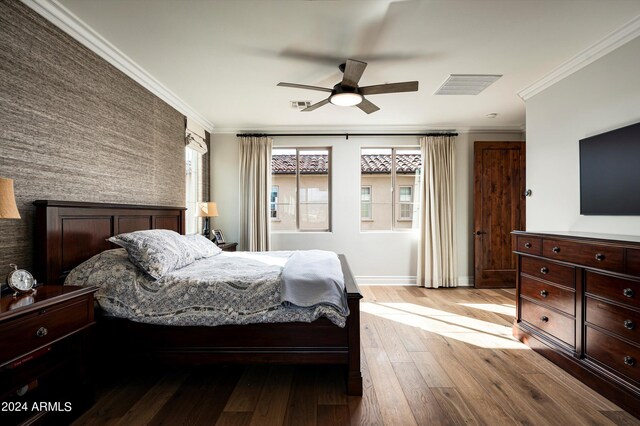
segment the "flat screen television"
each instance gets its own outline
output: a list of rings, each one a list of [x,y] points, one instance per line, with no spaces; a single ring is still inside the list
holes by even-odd
[[[580,159],[580,199],[582,215],[640,215],[640,122],[632,125],[587,138],[579,141]]]

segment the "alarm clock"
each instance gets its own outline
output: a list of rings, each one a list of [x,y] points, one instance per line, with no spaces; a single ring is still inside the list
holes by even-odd
[[[8,265],[15,269],[9,273],[7,277],[7,283],[9,287],[17,294],[27,293],[32,291],[36,283],[36,281],[31,273],[26,270],[22,269],[18,269],[17,265],[13,264]]]

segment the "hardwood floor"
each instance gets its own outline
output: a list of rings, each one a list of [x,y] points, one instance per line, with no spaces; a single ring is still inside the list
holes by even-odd
[[[361,287],[365,297],[362,301],[362,367],[365,387],[363,397],[347,397],[344,393],[342,370],[328,366],[235,366],[183,367],[129,371],[108,375],[101,381],[95,405],[73,424],[79,425],[342,425],[446,425],[469,424],[495,425],[510,424],[545,425],[640,425],[639,421],[511,337],[511,327],[515,311],[513,290],[442,289],[431,290],[414,287]]]

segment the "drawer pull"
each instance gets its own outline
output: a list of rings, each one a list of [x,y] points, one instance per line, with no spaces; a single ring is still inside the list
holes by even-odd
[[[47,335],[48,333],[48,332],[47,328],[43,327],[40,327],[36,332],[37,337],[43,337]]]
[[[542,267],[540,270],[541,273],[544,274],[548,274],[549,270],[547,267]]]
[[[595,256],[595,259],[598,261],[603,261],[605,259],[605,255],[601,253],[597,253]]]
[[[548,323],[549,319],[548,317],[543,315],[540,319],[541,319],[541,321],[546,323],[547,321]]]
[[[625,320],[624,323],[623,322],[625,328],[629,330],[633,330],[635,327],[635,323],[631,320]]]
[[[624,364],[630,366],[634,366],[636,362],[634,358],[630,356],[625,356],[624,359]]]
[[[544,298],[546,298],[548,295],[549,294],[547,290],[541,290],[540,292],[540,296]]]
[[[557,254],[561,251],[560,247],[555,246],[555,247],[552,248],[552,252]]]
[[[623,295],[630,298],[634,296],[634,291],[630,288],[625,288],[623,291]]]
[[[526,242],[524,245],[525,248],[530,249],[532,246],[533,245],[529,242]]]

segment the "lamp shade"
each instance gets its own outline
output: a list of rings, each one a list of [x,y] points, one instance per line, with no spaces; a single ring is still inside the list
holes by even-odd
[[[204,203],[200,203],[199,208],[197,214],[198,217],[217,217],[218,215],[217,204],[214,202],[206,202]]]
[[[16,205],[12,179],[4,178],[0,177],[0,218],[9,219],[20,219],[20,215]]]

